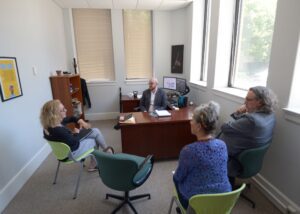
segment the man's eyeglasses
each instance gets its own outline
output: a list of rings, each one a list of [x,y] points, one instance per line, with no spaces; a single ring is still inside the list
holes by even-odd
[[[248,101],[252,101],[258,99],[254,97],[255,98],[250,98],[246,97],[245,100]]]

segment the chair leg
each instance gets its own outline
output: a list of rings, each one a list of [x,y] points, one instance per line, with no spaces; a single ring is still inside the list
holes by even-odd
[[[128,204],[132,210],[133,212],[137,214],[137,212],[133,205],[132,205],[131,201],[136,200],[142,198],[148,197],[148,199],[151,199],[151,195],[150,194],[146,194],[131,196],[129,196],[129,192],[127,191],[126,191],[124,196],[122,196],[111,194],[106,194],[106,199],[110,198],[109,197],[117,199],[122,201],[122,203],[118,205],[118,207],[111,213],[116,213],[118,211],[126,204]]]
[[[81,161],[80,164],[80,169],[79,174],[77,180],[76,187],[75,188],[75,192],[73,198],[74,199],[76,199],[79,186],[79,184],[83,168],[83,161]]]
[[[114,198],[120,200],[124,200],[124,196],[122,196],[111,194],[106,194],[106,199],[110,198],[108,197]]]
[[[247,201],[252,204],[252,208],[254,209],[256,205],[254,204],[256,203],[244,194],[242,192],[241,197],[243,198]]]
[[[60,161],[58,161],[57,169],[56,170],[55,177],[53,183],[53,184],[57,184],[56,183],[57,178],[60,165]]]
[[[173,196],[171,200],[171,202],[169,208],[168,214],[171,214],[172,209],[174,201],[175,201],[175,196]]]
[[[138,214],[136,210],[130,201],[126,202],[128,203],[130,207],[133,211],[135,214]]]
[[[148,197],[148,199],[151,199],[151,195],[149,194],[140,194],[142,195],[129,196],[129,200],[131,201],[143,198]]]
[[[116,209],[112,211],[112,214],[114,214],[118,212],[118,211],[128,202],[124,201],[120,204],[119,204],[117,208],[114,208]]]

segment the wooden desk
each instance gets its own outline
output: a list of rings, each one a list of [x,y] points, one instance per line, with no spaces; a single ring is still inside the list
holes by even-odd
[[[188,107],[175,111],[176,110],[171,111],[171,117],[167,117],[157,118],[150,116],[149,113],[143,112],[133,112],[136,122],[135,124],[121,124],[122,152],[127,153],[143,156],[147,156],[149,154],[153,154],[156,160],[157,159],[177,158],[179,154],[182,147],[195,141],[196,141],[196,137],[191,134],[190,125],[190,121],[192,114],[193,107]]]
[[[122,95],[121,102],[121,112],[125,112],[123,113],[129,112],[133,112],[135,111],[134,108],[139,106],[140,100],[141,99],[130,97],[127,95]]]

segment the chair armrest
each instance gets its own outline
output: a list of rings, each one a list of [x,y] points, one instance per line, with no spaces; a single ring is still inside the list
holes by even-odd
[[[115,153],[113,147],[109,146],[107,147],[104,149],[103,148],[103,152],[106,152],[110,149],[112,152],[113,155]]]
[[[151,160],[151,163],[153,163],[153,155],[148,155],[144,160],[138,167],[138,171],[144,167],[144,165],[149,161],[147,160]]]

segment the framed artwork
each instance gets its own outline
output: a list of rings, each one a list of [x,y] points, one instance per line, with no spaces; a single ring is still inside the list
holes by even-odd
[[[183,73],[183,59],[184,49],[184,45],[176,45],[172,46],[171,64],[171,73]]]
[[[1,98],[3,102],[6,101],[22,96],[22,90],[20,81],[19,76],[16,58],[14,57],[0,57],[0,90]]]

